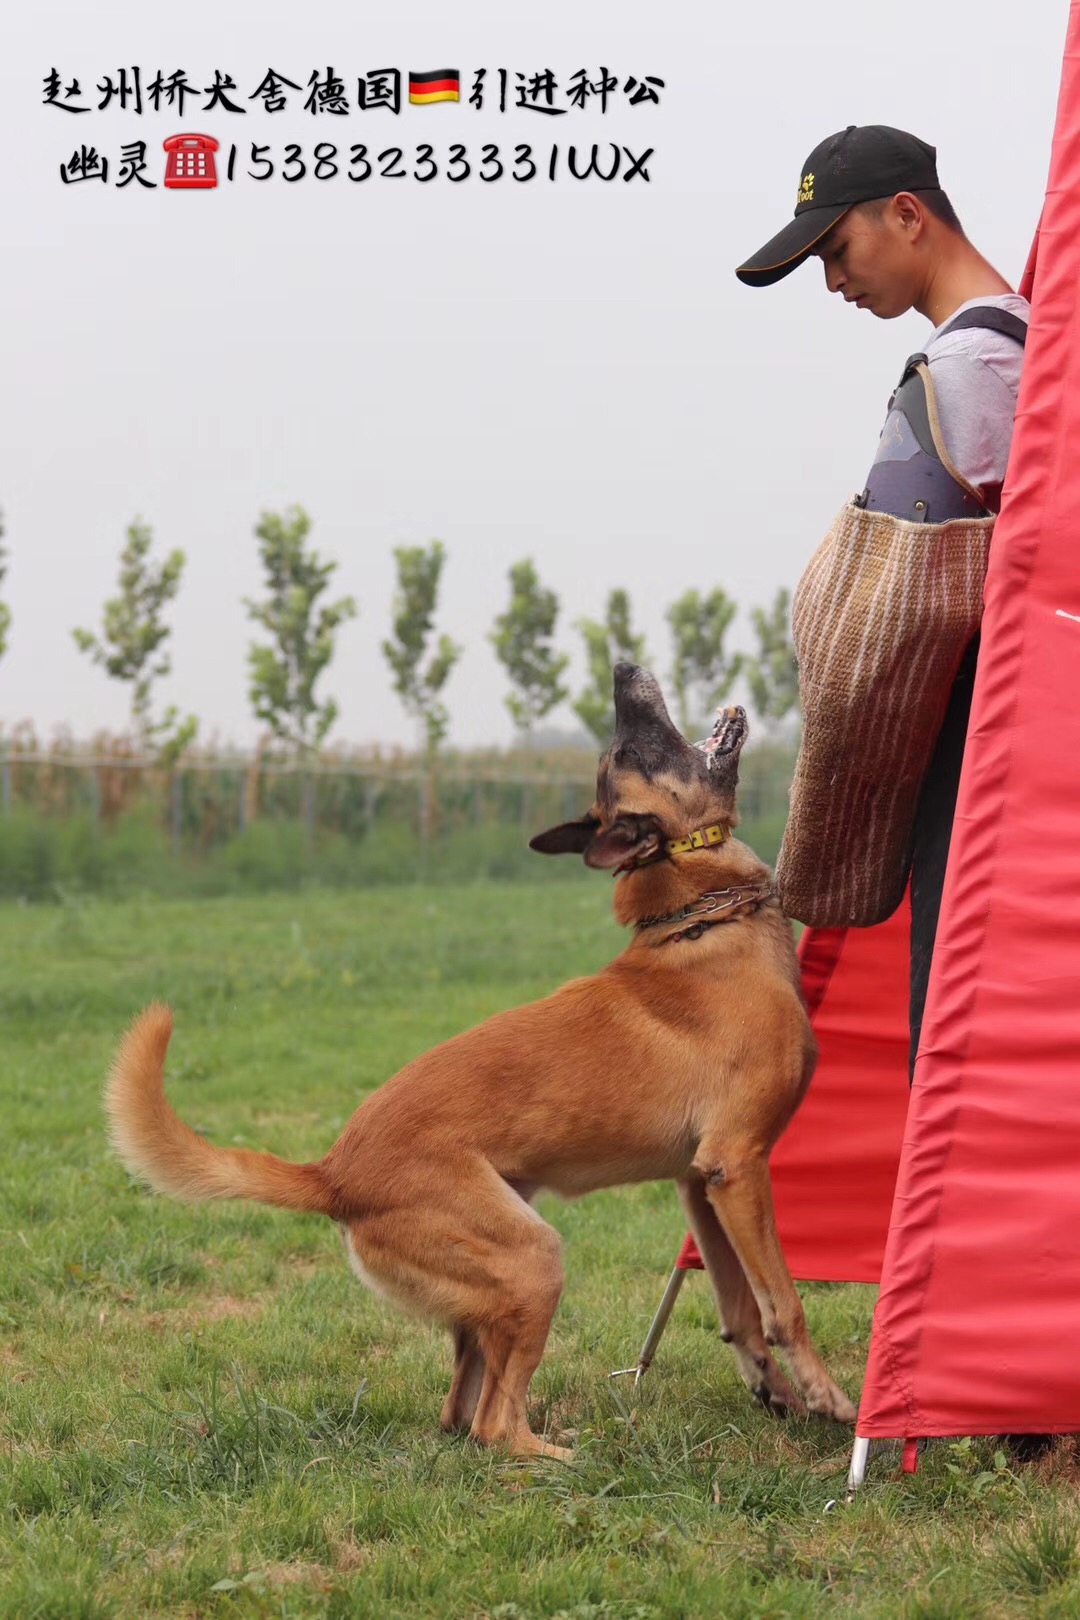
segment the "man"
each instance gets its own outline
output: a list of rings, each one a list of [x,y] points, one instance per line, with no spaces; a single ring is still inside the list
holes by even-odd
[[[897,389],[861,504],[907,519],[926,515],[928,488],[931,520],[997,513],[1010,445],[1029,307],[968,240],[938,180],[935,149],[908,133],[887,126],[852,126],[824,140],[808,157],[801,172],[794,218],[735,273],[749,286],[772,285],[812,256],[822,261],[827,289],[884,320],[915,309],[934,326],[924,350],[945,454],[932,463],[923,455],[898,402],[904,390]],[[976,633],[964,655],[916,806],[911,878],[910,1074],[918,1047],[979,647]]]

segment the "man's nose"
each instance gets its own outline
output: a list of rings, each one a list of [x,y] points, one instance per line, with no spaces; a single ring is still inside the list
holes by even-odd
[[[830,292],[840,291],[845,283],[845,278],[842,268],[834,263],[825,265],[825,276],[827,288]]]

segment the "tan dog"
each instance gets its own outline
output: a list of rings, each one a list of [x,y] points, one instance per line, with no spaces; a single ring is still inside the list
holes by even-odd
[[[325,1214],[340,1224],[351,1266],[378,1294],[452,1328],[456,1363],[442,1426],[518,1452],[570,1455],[532,1434],[525,1402],[563,1286],[559,1236],[530,1206],[541,1187],[569,1197],[627,1182],[674,1178],[716,1291],[724,1332],[754,1397],[769,1406],[854,1422],[854,1407],[830,1378],[811,1342],[774,1226],[768,1156],[810,1081],[817,1051],[803,1005],[791,929],[772,890],[770,870],[733,838],[738,759],[747,731],[743,709],[726,709],[707,743],[695,748],[673,726],[654,678],[633,664],[615,670],[616,733],[599,766],[596,800],[588,815],[532,839],[540,852],[580,852],[588,865],[616,872],[615,917],[636,930],[628,948],[598,974],[572,981],[540,1001],[501,1013],[409,1062],[360,1106],[323,1160],[299,1165],[251,1150],[215,1148],[179,1120],[163,1095],[163,1067],[173,1020],[167,1006],[149,1006],[123,1040],[109,1079],[106,1099],[115,1147],[129,1169],[163,1192],[191,1200],[240,1197]],[[770,1345],[784,1353],[797,1395],[776,1365]]]

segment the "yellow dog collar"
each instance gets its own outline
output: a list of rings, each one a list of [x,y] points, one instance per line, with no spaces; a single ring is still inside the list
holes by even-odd
[[[628,863],[615,869],[615,875],[648,866],[663,860],[667,856],[717,846],[730,838],[730,827],[720,824],[713,824],[706,827],[695,829],[683,837],[666,841],[662,848],[645,858]]]
[[[676,854],[718,845],[725,841],[730,835],[730,828],[719,823],[694,830],[683,837],[666,841],[665,847],[668,854]]]

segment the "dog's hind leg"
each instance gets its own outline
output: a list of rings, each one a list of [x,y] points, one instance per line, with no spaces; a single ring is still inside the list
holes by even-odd
[[[467,1432],[471,1426],[482,1389],[484,1374],[484,1359],[473,1330],[456,1323],[452,1329],[455,1358],[455,1365],[451,1387],[442,1410],[441,1427],[448,1432]]]
[[[758,1305],[766,1343],[777,1348],[784,1357],[794,1383],[810,1412],[847,1423],[855,1423],[856,1409],[832,1379],[811,1342],[801,1302],[789,1273],[776,1230],[767,1155],[756,1145],[721,1136],[701,1140],[692,1169],[704,1180],[706,1195],[738,1256]]]
[[[471,1429],[474,1438],[485,1444],[502,1445],[516,1453],[570,1460],[572,1453],[533,1434],[526,1413],[526,1396],[531,1379],[541,1359],[562,1287],[562,1271],[556,1236],[554,1245],[537,1246],[529,1256],[521,1256],[522,1273],[503,1314],[476,1330],[484,1361],[483,1385]]]
[[[454,1371],[450,1389],[441,1416],[441,1426],[445,1432],[459,1433],[468,1431],[475,1415],[483,1384],[484,1372],[484,1359],[474,1331],[460,1324],[455,1324],[452,1331],[455,1361]],[[507,1185],[529,1206],[539,1188],[539,1183],[503,1177]]]
[[[704,1180],[694,1173],[677,1184],[689,1224],[716,1295],[721,1320],[723,1340],[731,1345],[741,1374],[753,1396],[762,1405],[781,1414],[790,1412],[804,1416],[806,1409],[777,1364],[765,1340],[758,1304],[737,1256],[708,1200]]]
[[[457,1156],[448,1164],[411,1161],[409,1197],[399,1185],[399,1205],[345,1220],[346,1249],[354,1269],[365,1282],[411,1312],[448,1323],[454,1329],[457,1358],[454,1381],[442,1414],[444,1428],[468,1427],[476,1440],[524,1454],[568,1456],[531,1432],[525,1411],[529,1382],[541,1358],[562,1287],[561,1245],[558,1235],[484,1158]]]

